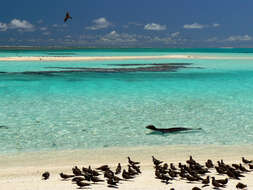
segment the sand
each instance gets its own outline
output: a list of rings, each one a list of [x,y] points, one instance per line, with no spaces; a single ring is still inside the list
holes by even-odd
[[[215,162],[222,159],[228,164],[241,162],[241,157],[243,156],[249,159],[253,159],[253,150],[251,146],[171,146],[154,147],[122,148],[110,148],[87,150],[77,150],[42,152],[2,155],[0,157],[0,189],[12,190],[16,189],[21,190],[62,190],[77,189],[77,185],[70,182],[72,181],[62,181],[59,176],[59,173],[62,172],[71,174],[71,168],[76,165],[79,167],[91,165],[94,168],[104,164],[107,164],[114,169],[119,161],[125,169],[127,165],[127,156],[129,156],[136,161],[141,161],[141,167],[142,173],[133,180],[129,181],[125,181],[119,184],[119,189],[126,190],[130,189],[149,190],[153,189],[160,190],[172,188],[185,190],[190,189],[195,186],[201,187],[202,186],[199,182],[193,183],[188,183],[184,180],[175,180],[170,184],[167,185],[154,178],[154,170],[151,157],[153,155],[159,159],[169,163],[177,164],[179,162],[183,163],[192,155],[194,159],[203,164],[209,158]],[[248,189],[253,189],[253,172],[246,175],[247,176],[239,181],[248,185]],[[99,184],[92,185],[90,189],[109,189],[104,182]],[[51,175],[48,181],[41,180],[41,174],[46,171],[49,171]],[[230,180],[226,189],[235,189],[235,186],[238,182],[238,180]],[[213,169],[211,176],[216,176],[217,179],[223,179],[227,176],[217,176],[216,172]],[[211,186],[202,189],[212,189],[212,184]]]
[[[97,56],[92,57],[86,56],[78,57],[64,56],[66,57],[56,56],[30,56],[24,57],[26,56],[14,57],[0,57],[0,61],[95,61],[114,60],[138,60],[163,59],[241,59],[248,59],[252,61],[253,57],[249,57],[243,56],[245,57],[227,56],[217,56],[187,55],[160,55],[158,56]]]

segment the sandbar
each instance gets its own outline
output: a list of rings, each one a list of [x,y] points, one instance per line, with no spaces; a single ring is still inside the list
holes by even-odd
[[[195,55],[160,55],[156,56],[93,56],[43,56],[30,56],[10,57],[0,57],[0,61],[96,61],[115,60],[142,60],[163,59],[253,59],[253,56],[225,56],[215,56]]]

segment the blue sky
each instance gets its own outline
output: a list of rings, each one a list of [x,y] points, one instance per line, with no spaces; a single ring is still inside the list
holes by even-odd
[[[236,0],[126,0],[52,0],[45,0],[41,1],[35,0],[9,0],[1,2],[0,11],[0,45],[66,46],[101,47],[191,47],[195,48],[200,47],[253,47],[253,29],[251,20],[253,16],[253,0],[247,0],[240,1]],[[64,24],[63,19],[68,10],[73,19]]]

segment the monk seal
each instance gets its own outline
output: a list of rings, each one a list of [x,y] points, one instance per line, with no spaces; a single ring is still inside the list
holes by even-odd
[[[201,128],[186,128],[182,127],[168,128],[157,128],[153,125],[149,125],[147,126],[146,127],[146,128],[151,130],[163,133],[170,133],[183,131],[196,130],[201,130]]]

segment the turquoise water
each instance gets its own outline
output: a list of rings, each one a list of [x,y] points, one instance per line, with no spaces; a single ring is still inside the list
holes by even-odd
[[[248,145],[253,143],[253,60],[237,59],[229,59],[223,60],[218,58],[214,60],[197,59],[193,60],[182,59],[172,60],[144,60],[61,62],[0,62],[0,74],[0,125],[7,127],[0,128],[0,153],[31,151],[97,148],[104,147],[124,147],[156,145],[187,144]],[[122,68],[116,64],[151,64],[153,63],[192,63],[186,68],[181,68],[174,72],[79,72],[23,73],[27,71],[64,71],[63,67],[114,68]],[[144,126],[152,124],[158,127],[182,127],[201,128],[204,130],[164,135],[151,134]],[[245,56],[242,50],[238,52],[221,52],[227,56],[232,56],[236,53],[239,58]],[[161,54],[166,50],[148,51],[142,50],[146,55]],[[120,53],[127,55],[139,55],[137,49]],[[46,50],[32,52],[37,55],[45,54]],[[110,50],[110,55],[117,55],[119,50]],[[200,53],[216,55],[217,52],[196,52]],[[21,56],[26,56],[26,52],[19,51]],[[97,50],[89,54],[99,54]],[[4,52],[0,52],[1,56],[7,56]],[[132,65],[125,67],[132,68],[137,66]],[[105,56],[109,50],[104,50]],[[74,52],[82,50],[70,50]],[[251,48],[248,52],[253,52]],[[178,53],[183,54],[184,51]]]

